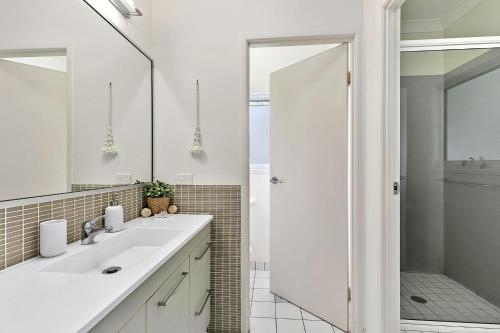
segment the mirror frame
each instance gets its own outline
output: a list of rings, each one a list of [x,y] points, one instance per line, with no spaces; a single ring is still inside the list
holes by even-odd
[[[150,62],[151,80],[150,84],[151,90],[151,104],[150,108],[151,130],[151,135],[150,139],[151,143],[151,183],[154,179],[154,61],[151,56],[132,40],[118,27],[103,15],[86,0],[82,0],[86,5],[109,25],[138,51]],[[116,190],[126,187],[134,186],[136,184],[127,184],[125,185],[118,185],[107,188],[88,190],[53,193],[33,196],[15,198],[3,200],[0,200],[0,203],[3,203],[21,200],[30,199],[73,194],[97,191]]]

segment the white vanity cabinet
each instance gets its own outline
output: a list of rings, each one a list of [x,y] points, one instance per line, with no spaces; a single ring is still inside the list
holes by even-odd
[[[94,327],[90,332],[97,333],[205,333],[210,319],[210,259],[211,255],[210,246],[210,224],[201,231],[150,277]]]
[[[211,294],[210,285],[210,270],[211,250],[210,235],[204,239],[204,240],[190,256],[190,269],[192,273],[190,281],[190,297],[191,333],[205,333],[209,324],[210,314],[210,298]]]

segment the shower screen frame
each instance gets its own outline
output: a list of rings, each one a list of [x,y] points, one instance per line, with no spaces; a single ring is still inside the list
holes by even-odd
[[[385,111],[386,122],[384,131],[386,139],[385,144],[386,157],[384,169],[388,179],[396,179],[399,186],[400,171],[398,166],[401,160],[400,151],[400,143],[393,142],[400,139],[400,73],[400,55],[404,52],[417,52],[440,51],[486,49],[500,49],[500,36],[453,38],[430,39],[420,40],[399,40],[399,36],[395,36],[386,30],[386,37],[388,41],[388,46],[386,50],[385,89]],[[389,285],[390,295],[395,295],[396,289],[399,296],[400,286],[399,276],[400,270],[399,262],[401,253],[399,241],[400,233],[400,206],[399,195],[396,202],[388,194],[385,198],[385,210],[384,215],[388,220],[389,235],[397,230],[397,238],[392,235],[387,238],[389,248],[396,249],[396,254],[389,255],[388,275],[392,277],[390,281],[398,280],[397,286]],[[499,325],[467,323],[450,323],[446,321],[446,325],[469,327],[497,328]],[[401,319],[399,314],[399,323],[413,323],[419,325],[439,325],[439,322],[420,320],[411,320]],[[394,317],[400,306],[399,299],[397,301],[391,297],[388,301],[395,301],[392,306],[386,303],[386,308]],[[444,147],[445,159],[444,163],[457,162],[447,160],[447,148]],[[388,327],[395,327],[395,320],[389,320]],[[445,136],[444,144],[447,145]],[[449,88],[445,86],[445,91]]]

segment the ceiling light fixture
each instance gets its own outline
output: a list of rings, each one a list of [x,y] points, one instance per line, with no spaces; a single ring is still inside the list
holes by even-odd
[[[142,13],[137,7],[134,0],[109,0],[122,14],[123,15],[128,18],[131,16],[142,16]]]

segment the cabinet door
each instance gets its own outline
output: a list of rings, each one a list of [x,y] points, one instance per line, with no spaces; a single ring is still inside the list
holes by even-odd
[[[146,333],[146,307],[145,305],[141,307],[141,308],[119,331],[119,333]]]
[[[190,325],[189,290],[189,260],[187,259],[167,280],[146,303],[146,325],[148,333],[188,333]]]
[[[210,235],[192,252],[190,259],[190,265],[191,275],[190,279],[191,301],[191,333],[202,333],[206,332],[210,318],[210,297],[211,293],[210,288],[210,272],[211,252]]]

